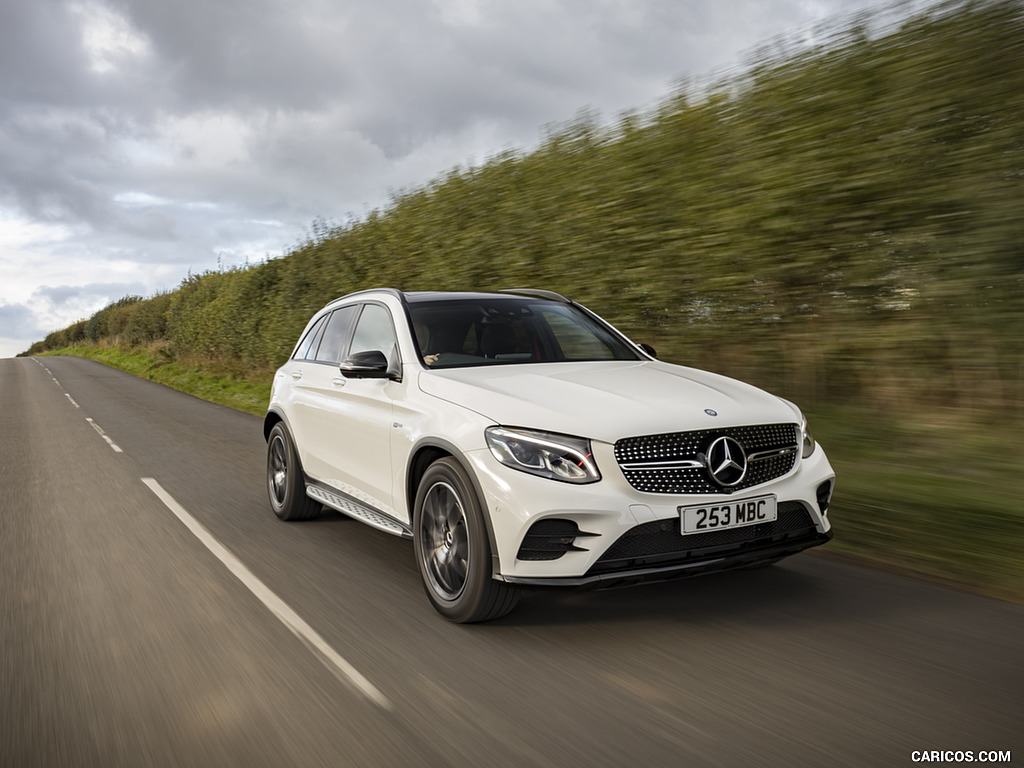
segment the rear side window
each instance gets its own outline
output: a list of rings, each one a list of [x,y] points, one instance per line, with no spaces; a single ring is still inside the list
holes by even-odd
[[[350,305],[335,310],[331,315],[327,324],[315,355],[316,361],[332,363],[340,363],[341,353],[351,336],[352,322],[356,313],[357,305]]]
[[[318,344],[328,320],[329,315],[323,315],[317,322],[307,333],[297,348],[293,358],[299,360],[314,359],[315,354]]]

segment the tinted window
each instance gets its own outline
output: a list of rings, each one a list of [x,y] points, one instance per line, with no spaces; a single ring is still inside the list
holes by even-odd
[[[315,354],[316,347],[327,321],[329,316],[325,315],[319,319],[315,325],[311,328],[298,346],[294,355],[294,359],[313,359]]]
[[[607,326],[574,305],[520,298],[485,298],[411,302],[409,308],[417,342],[425,363],[432,367],[450,367],[493,364],[595,360],[637,360],[639,356],[630,345]]]
[[[360,315],[348,354],[353,354],[357,352],[375,350],[383,352],[392,362],[395,353],[397,341],[390,314],[387,309],[380,305],[374,304],[367,304]]]
[[[353,318],[357,309],[357,305],[350,305],[336,310],[332,313],[325,329],[315,357],[317,361],[336,363],[340,363],[342,350],[344,349],[349,337]]]

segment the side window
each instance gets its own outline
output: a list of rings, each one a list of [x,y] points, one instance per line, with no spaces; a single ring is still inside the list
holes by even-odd
[[[390,314],[385,307],[375,304],[366,304],[359,318],[348,355],[363,351],[380,350],[390,361],[394,361],[397,348],[397,340]]]
[[[350,336],[352,321],[356,313],[357,305],[350,305],[337,309],[332,313],[324,331],[322,339],[316,352],[315,359],[321,362],[340,363],[342,352]]]
[[[296,349],[293,359],[302,360],[309,359],[313,359],[318,341],[327,322],[329,315],[323,315],[318,321],[308,332]]]

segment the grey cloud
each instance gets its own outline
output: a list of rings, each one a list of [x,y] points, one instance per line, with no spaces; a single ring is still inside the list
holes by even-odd
[[[316,106],[327,91],[337,93],[347,74],[337,61],[344,41],[331,39],[331,28],[344,25],[344,9],[340,4],[313,2],[296,4],[265,0],[221,0],[217,2],[169,3],[158,0],[116,0],[110,3],[150,41],[155,55],[172,87],[166,97],[179,109],[212,108],[248,108],[269,104],[288,109]]]
[[[14,339],[29,338],[45,333],[36,315],[28,306],[21,304],[0,304],[0,338]]]
[[[78,24],[68,12],[66,4],[47,2],[4,2],[0,14],[0,70],[4,75],[4,92],[20,104],[44,104],[77,102],[76,93],[81,92],[84,79],[82,73],[87,70],[84,52],[81,46]]]
[[[55,222],[87,221],[98,227],[108,226],[112,214],[108,193],[103,187],[106,178],[119,161],[113,142],[120,137],[114,121],[106,119],[96,110],[84,113],[70,108],[24,106],[18,113],[0,121],[0,198],[22,210],[34,219]]]
[[[56,307],[64,307],[68,305],[77,305],[85,303],[93,304],[97,302],[109,303],[119,298],[132,295],[141,295],[145,288],[139,283],[109,283],[92,283],[84,285],[42,286],[35,290],[32,295],[33,300],[45,301]]]
[[[178,241],[179,237],[178,220],[175,216],[160,210],[149,209],[121,215],[120,229],[126,234],[146,240]]]

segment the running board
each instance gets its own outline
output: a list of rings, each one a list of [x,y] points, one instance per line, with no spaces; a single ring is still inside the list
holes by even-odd
[[[412,533],[410,528],[384,514],[373,509],[351,498],[316,485],[308,484],[305,489],[308,496],[339,512],[357,519],[380,530],[408,539],[412,539]]]

